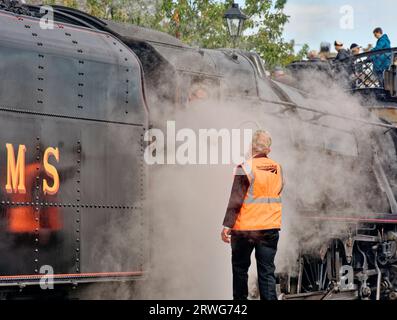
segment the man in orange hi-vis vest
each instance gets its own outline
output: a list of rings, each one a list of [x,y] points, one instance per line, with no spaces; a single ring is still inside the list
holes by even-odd
[[[282,206],[280,197],[284,184],[280,165],[268,157],[272,140],[269,133],[259,129],[253,136],[252,143],[252,157],[236,168],[233,186],[221,233],[222,240],[227,243],[231,242],[232,254],[233,288],[233,299],[238,300],[246,300],[248,296],[248,272],[251,262],[251,254],[255,248],[260,297],[264,300],[277,300],[276,289],[275,267],[274,263],[281,225],[281,218]]]

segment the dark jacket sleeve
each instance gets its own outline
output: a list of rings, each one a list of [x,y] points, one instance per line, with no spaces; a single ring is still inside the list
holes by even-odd
[[[250,183],[241,166],[236,169],[236,174],[234,179],[230,197],[223,224],[223,226],[231,228],[233,227],[236,221],[238,215],[243,204],[245,196],[248,190]]]
[[[351,56],[350,52],[344,49],[341,49],[338,53],[335,59],[336,60],[342,62],[343,62],[350,58]]]

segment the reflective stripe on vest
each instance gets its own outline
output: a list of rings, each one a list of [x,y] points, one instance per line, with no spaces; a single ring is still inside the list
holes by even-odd
[[[245,199],[244,203],[251,204],[263,204],[278,203],[282,203],[282,202],[281,198],[269,198],[263,197],[265,198],[259,198],[253,199],[255,198],[249,198]]]
[[[255,178],[251,167],[248,163],[244,163],[243,165],[242,163],[242,167],[247,175],[248,179],[249,177],[250,184]]]
[[[281,167],[274,161],[268,158],[255,158],[248,161],[241,165],[250,183],[249,187],[235,224],[233,230],[254,230],[277,229],[281,228],[282,201],[280,195],[283,183],[282,178]]]

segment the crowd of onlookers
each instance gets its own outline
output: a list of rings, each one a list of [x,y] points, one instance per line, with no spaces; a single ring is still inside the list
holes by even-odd
[[[384,87],[385,81],[385,71],[392,66],[397,70],[397,49],[394,55],[391,50],[391,43],[389,38],[379,26],[373,30],[373,34],[377,41],[375,47],[369,44],[365,49],[356,43],[352,43],[347,50],[341,41],[335,41],[334,45],[336,53],[331,53],[331,44],[327,42],[322,42],[320,46],[320,51],[310,51],[307,56],[309,62],[318,62],[314,64],[307,64],[307,61],[297,61],[291,64],[285,69],[281,67],[275,67],[270,76],[276,80],[294,86],[299,82],[295,74],[301,70],[314,70],[321,71],[334,79],[336,79],[353,89],[359,88]]]
[[[327,42],[321,43],[319,53],[315,50],[310,51],[307,56],[309,60],[322,60],[324,61],[333,58],[337,61],[344,61],[352,56],[360,54],[360,53],[373,51],[391,48],[391,43],[387,34],[384,34],[382,28],[378,27],[374,29],[373,33],[377,41],[375,48],[370,43],[365,49],[356,43],[352,43],[350,46],[350,49],[345,49],[343,42],[339,41],[335,41],[334,45],[336,52],[336,56],[333,56],[331,52],[331,44]]]
[[[353,60],[352,58],[362,53],[369,52],[391,48],[391,43],[387,34],[384,34],[382,28],[378,27],[373,30],[373,34],[377,41],[376,46],[368,45],[367,48],[363,48],[356,43],[352,43],[349,49],[345,49],[343,42],[335,40],[334,45],[336,52],[336,56],[331,54],[331,44],[326,42],[321,43],[320,50],[319,52],[313,50],[309,52],[307,57],[311,61],[327,61],[332,58],[335,63],[347,63]],[[373,55],[367,59],[367,62],[371,62],[373,72],[379,81],[379,85],[383,85],[383,75],[385,70],[390,66],[391,60],[390,54],[386,54]]]

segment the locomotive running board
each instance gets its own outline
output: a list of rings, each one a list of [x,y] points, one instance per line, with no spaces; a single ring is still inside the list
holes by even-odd
[[[325,215],[318,216],[312,215],[303,215],[302,218],[305,219],[317,221],[347,222],[356,223],[368,223],[391,224],[397,224],[397,214],[378,214],[377,215],[361,217],[347,216]]]
[[[46,277],[46,283],[53,284],[67,284],[90,283],[101,281],[101,282],[124,281],[128,281],[137,280],[145,278],[146,272],[142,271],[137,271],[135,272],[115,272],[93,273],[67,274],[55,274],[50,276],[41,274],[37,275],[0,276],[0,287],[4,287],[6,286],[10,287],[15,286],[23,287],[33,285],[39,285],[43,278]]]

